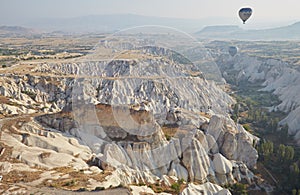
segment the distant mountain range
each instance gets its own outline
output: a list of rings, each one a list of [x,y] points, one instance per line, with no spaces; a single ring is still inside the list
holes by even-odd
[[[16,26],[4,26],[0,27],[0,36],[13,36],[33,34],[39,34],[42,32],[79,33],[109,33],[128,28],[137,26],[150,25],[156,25],[172,27],[189,33],[193,33],[193,36],[202,39],[238,39],[261,40],[296,39],[300,39],[300,22],[287,26],[280,27],[261,30],[245,30],[236,25],[220,25],[208,26],[208,24],[232,24],[236,22],[229,18],[189,19],[172,18],[145,16],[130,14],[116,14],[112,15],[95,15],[72,18],[62,18],[52,19],[38,18],[21,24],[27,28]]]
[[[221,26],[208,26],[199,31],[194,34],[197,38],[204,39],[210,38],[211,39],[238,39],[261,40],[277,40],[296,39],[300,39],[300,22],[298,22],[291,25],[275,28],[266,29],[262,30],[245,30],[237,26],[231,26],[227,25]]]
[[[94,15],[78,17],[70,18],[59,18],[55,19],[53,18],[49,19],[43,18],[32,20],[23,24],[22,25],[34,28],[38,28],[46,30],[60,30],[68,32],[112,32],[135,26],[150,25],[159,25],[172,27],[189,32],[194,32],[206,25],[210,22],[216,24],[217,18],[213,19],[205,20],[187,19],[173,18],[161,17],[145,16],[130,14],[115,14],[113,15]]]
[[[21,36],[35,34],[40,33],[36,30],[32,29],[19,26],[0,26],[0,36]]]

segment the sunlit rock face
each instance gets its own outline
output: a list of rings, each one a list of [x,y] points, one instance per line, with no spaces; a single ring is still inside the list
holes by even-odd
[[[3,96],[16,94],[20,97],[18,101],[35,103],[40,106],[45,105],[44,112],[48,114],[34,117],[34,123],[51,130],[58,130],[65,136],[71,136],[70,140],[61,138],[61,142],[49,142],[41,138],[32,136],[24,138],[17,136],[19,141],[29,145],[60,152],[68,157],[67,165],[75,164],[84,168],[85,161],[102,169],[111,169],[113,173],[105,182],[98,186],[104,187],[142,183],[154,183],[161,180],[167,183],[170,178],[183,179],[188,182],[195,182],[203,185],[189,184],[182,194],[189,194],[192,190],[196,193],[203,189],[211,193],[229,194],[218,185],[237,182],[246,177],[249,183],[253,183],[253,176],[248,169],[254,167],[258,158],[256,150],[252,147],[253,141],[257,138],[246,132],[240,125],[233,122],[229,116],[230,106],[235,102],[213,82],[205,79],[198,67],[188,61],[176,60],[172,59],[171,51],[152,47],[148,48],[136,49],[134,54],[123,54],[122,58],[85,63],[43,64],[32,70],[36,73],[47,71],[51,75],[66,75],[66,78],[55,77],[54,79],[43,76],[9,77],[11,85],[1,85],[0,92]],[[17,114],[21,111],[3,104],[3,110]],[[63,149],[66,142],[70,143],[68,148]],[[77,161],[73,159],[72,155],[82,159]],[[41,127],[36,126],[30,130],[35,131]],[[80,153],[73,152],[77,147]],[[29,106],[25,112],[31,112]],[[78,144],[74,142],[74,138],[78,139]],[[48,160],[46,165],[54,162]],[[138,57],[124,58],[137,55]],[[34,93],[36,97],[29,97]],[[28,158],[24,159],[30,163]]]
[[[300,145],[299,136],[300,138],[299,130],[300,122],[299,113],[300,99],[299,97],[300,85],[298,84],[300,80],[300,74],[298,70],[291,68],[291,65],[285,62],[279,60],[271,59],[259,59],[256,57],[247,56],[246,54],[241,54],[236,56],[232,59],[228,61],[228,57],[221,55],[218,60],[218,64],[220,68],[223,72],[225,79],[228,78],[227,71],[235,71],[237,76],[237,83],[245,81],[252,83],[258,82],[262,83],[260,91],[268,91],[278,96],[281,102],[277,105],[270,108],[270,111],[282,111],[288,114],[287,117],[280,121],[279,125],[283,125],[288,124],[289,128],[289,134],[293,136]]]
[[[105,162],[121,171],[147,173],[147,177],[144,173],[138,176],[132,173],[133,177],[130,181],[124,180],[125,184],[142,179],[161,177],[164,175],[175,176],[191,182],[195,181],[203,183],[211,180],[218,184],[232,183],[239,177],[233,170],[234,162],[239,162],[250,167],[255,167],[257,156],[256,150],[251,146],[255,137],[247,133],[241,126],[237,125],[229,118],[228,113],[230,106],[234,101],[212,82],[204,79],[202,75],[194,76],[186,70],[186,66],[168,58],[156,58],[151,55],[146,58],[116,60],[94,64],[89,64],[88,68],[84,70],[84,75],[102,75],[93,78],[87,77],[75,80],[73,87],[72,111],[77,124],[75,128],[71,125],[69,130],[64,130],[77,137],[89,146],[96,154],[100,162]],[[60,126],[52,123],[52,120],[41,117],[39,120],[50,126]],[[59,70],[75,70],[70,65],[62,64]],[[82,64],[73,64],[78,68],[82,67]],[[155,48],[151,48],[151,52],[155,54]],[[157,53],[163,52],[158,47]],[[54,116],[46,116],[50,118]]]

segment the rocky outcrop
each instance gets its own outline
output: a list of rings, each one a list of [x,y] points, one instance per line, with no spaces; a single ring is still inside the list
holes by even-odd
[[[271,109],[280,110],[288,113],[288,116],[280,122],[281,125],[288,124],[289,128],[289,135],[296,135],[299,131],[300,122],[299,113],[300,99],[298,98],[298,94],[300,89],[298,84],[297,84],[300,80],[300,73],[296,70],[286,67],[274,67],[269,73],[264,85],[265,87],[261,90],[271,91],[279,97],[282,102],[278,105]],[[297,139],[297,136],[294,137]]]
[[[221,187],[217,185],[215,185],[209,182],[208,182],[201,185],[189,184],[188,187],[183,190],[182,194],[185,195],[196,195],[200,194],[215,195],[231,195],[230,191]]]
[[[93,149],[94,153],[99,153],[100,160],[120,169],[132,170],[147,171],[159,178],[164,175],[175,176],[190,181],[205,182],[210,178],[220,184],[234,182],[232,161],[241,161],[252,167],[256,164],[257,152],[252,146],[254,137],[246,133],[242,127],[238,126],[227,116],[223,116],[229,109],[228,105],[234,101],[216,86],[201,77],[191,77],[187,76],[181,65],[165,59],[155,60],[138,60],[120,60],[112,61],[106,66],[100,65],[104,70],[96,66],[85,70],[85,75],[92,70],[99,70],[102,78],[88,78],[76,80],[73,94],[72,107],[77,126],[69,129],[69,133],[79,138]],[[164,125],[174,125],[178,127],[168,142],[165,138],[165,134],[162,130]],[[209,118],[196,114],[210,112],[213,116]],[[223,169],[223,164],[228,165],[225,172],[217,173]],[[59,121],[52,121],[55,127],[59,126]],[[158,76],[164,74],[163,78]],[[222,158],[218,159],[222,154]]]
[[[52,113],[60,111],[63,108],[70,97],[72,88],[68,86],[70,86],[70,80],[55,78],[44,76],[35,76],[27,74],[23,76],[13,75],[8,74],[0,78],[0,96],[8,97],[10,100],[0,104],[0,113],[1,113],[7,116],[23,114],[27,114],[36,113],[41,111],[45,113]]]
[[[216,115],[211,118],[208,126],[205,130],[208,134],[212,136],[215,141],[216,141],[220,151],[225,157],[231,160],[236,160],[245,162],[250,168],[255,166],[258,155],[257,151],[252,147],[251,147],[255,140],[259,139],[246,132],[240,125],[236,125],[232,120],[219,115]]]
[[[218,64],[223,73],[223,74],[226,79],[230,79],[227,73],[229,71],[236,76],[236,83],[242,82],[244,81],[253,83],[257,82],[262,83],[261,91],[268,91],[279,97],[282,102],[270,108],[270,111],[283,111],[289,115],[281,121],[280,121],[279,125],[283,125],[288,124],[289,128],[289,134],[295,137],[296,141],[300,143],[299,138],[299,128],[300,124],[299,113],[300,99],[298,98],[300,89],[298,84],[299,82],[300,74],[298,70],[294,68],[289,64],[280,60],[270,59],[259,59],[256,57],[250,57],[245,54],[241,54],[230,60],[226,60],[225,61],[226,57],[221,55],[218,60]]]
[[[208,155],[204,148],[198,140],[192,139],[190,145],[187,149],[187,150],[183,152],[182,157],[182,162],[184,166],[187,170],[189,174],[189,180],[187,181],[198,181],[202,183],[206,181],[209,171],[210,163]]]
[[[1,134],[1,140],[5,145],[14,148],[10,158],[14,158],[23,163],[30,166],[34,167],[47,168],[51,169],[52,168],[64,166],[72,166],[78,169],[86,168],[89,166],[84,162],[91,158],[92,154],[90,149],[86,146],[80,144],[77,140],[73,138],[69,138],[59,132],[51,132],[42,128],[41,126],[32,121],[27,121],[21,125],[17,123],[10,126],[9,129],[3,128]]]
[[[18,140],[16,157],[19,155],[23,161],[29,164],[31,156],[34,160],[33,165],[48,167],[57,167],[57,163],[66,166],[83,166],[82,169],[88,169],[84,161],[112,173],[100,186],[106,188],[110,186],[127,185],[135,183],[154,183],[159,180],[170,186],[169,178],[183,179],[188,182],[196,182],[203,185],[197,186],[190,183],[184,194],[205,191],[212,193],[228,193],[217,185],[241,181],[252,174],[247,167],[254,167],[257,159],[257,153],[252,144],[256,138],[247,132],[239,125],[234,123],[229,117],[230,105],[235,101],[213,82],[207,81],[199,71],[196,66],[188,61],[181,63],[184,59],[177,56],[177,60],[170,59],[170,51],[160,50],[154,51],[158,48],[142,48],[143,52],[151,51],[149,55],[137,50],[135,54],[144,56],[136,59],[116,59],[109,61],[104,60],[99,62],[52,65],[43,64],[33,70],[35,76],[27,75],[22,78],[15,76],[8,77],[12,85],[4,84],[0,89],[0,93],[5,96],[16,95],[25,96],[19,100],[23,105],[46,105],[51,107],[55,113],[45,110],[48,114],[35,117],[34,124],[39,123],[38,127],[23,126],[26,134],[12,138],[5,134],[9,140]],[[39,151],[51,151],[41,156],[30,155],[26,147],[37,147]],[[49,71],[51,77],[39,76],[43,71]],[[165,52],[167,56],[154,56]],[[47,161],[48,154],[53,159]],[[34,135],[36,132],[44,137]],[[8,144],[13,147],[12,141]],[[251,183],[252,179],[245,181]],[[21,153],[26,154],[23,158]]]

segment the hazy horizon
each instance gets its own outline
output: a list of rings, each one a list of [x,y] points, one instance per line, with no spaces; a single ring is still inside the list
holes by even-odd
[[[45,0],[41,1],[33,0],[20,1],[16,0],[1,0],[0,15],[0,25],[21,25],[25,26],[37,20],[47,19],[72,18],[95,15],[133,14],[138,15],[171,18],[179,18],[186,19],[203,20],[207,19],[207,25],[237,25],[246,29],[276,27],[291,24],[300,20],[300,12],[297,10],[300,6],[300,2],[295,0],[287,0],[283,3],[269,0],[252,0],[250,3],[243,0],[231,0],[219,2],[215,0],[208,1],[206,0],[189,0],[185,1],[173,0],[166,0],[162,1],[156,0],[149,1],[131,0],[116,0],[112,1],[98,0],[89,0],[85,1],[75,0]],[[241,7],[251,7],[253,10],[253,16],[247,21],[247,25],[242,25],[237,13]]]

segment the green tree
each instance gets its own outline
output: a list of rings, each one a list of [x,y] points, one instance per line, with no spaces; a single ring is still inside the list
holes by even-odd
[[[269,160],[270,156],[273,154],[274,150],[274,146],[273,142],[269,141],[262,143],[260,146],[259,150],[262,156],[263,155],[266,159],[267,160]]]
[[[174,191],[175,190],[176,193],[179,193],[180,191],[180,184],[176,183],[175,183],[171,185],[171,187]]]
[[[228,190],[229,189],[232,194],[233,195],[247,195],[247,192],[246,185],[239,183],[235,183],[237,184],[234,184],[230,186],[229,186]]]
[[[294,156],[294,152],[295,154],[294,149],[292,146],[286,146],[285,148],[285,152],[284,159],[285,161],[289,161],[293,160]]]
[[[285,145],[281,144],[280,144],[278,150],[277,151],[277,155],[278,161],[282,162],[284,160],[285,154]]]
[[[278,122],[279,122],[278,118],[272,119],[271,117],[268,127],[270,132],[272,132],[272,133],[276,131],[277,130]]]

